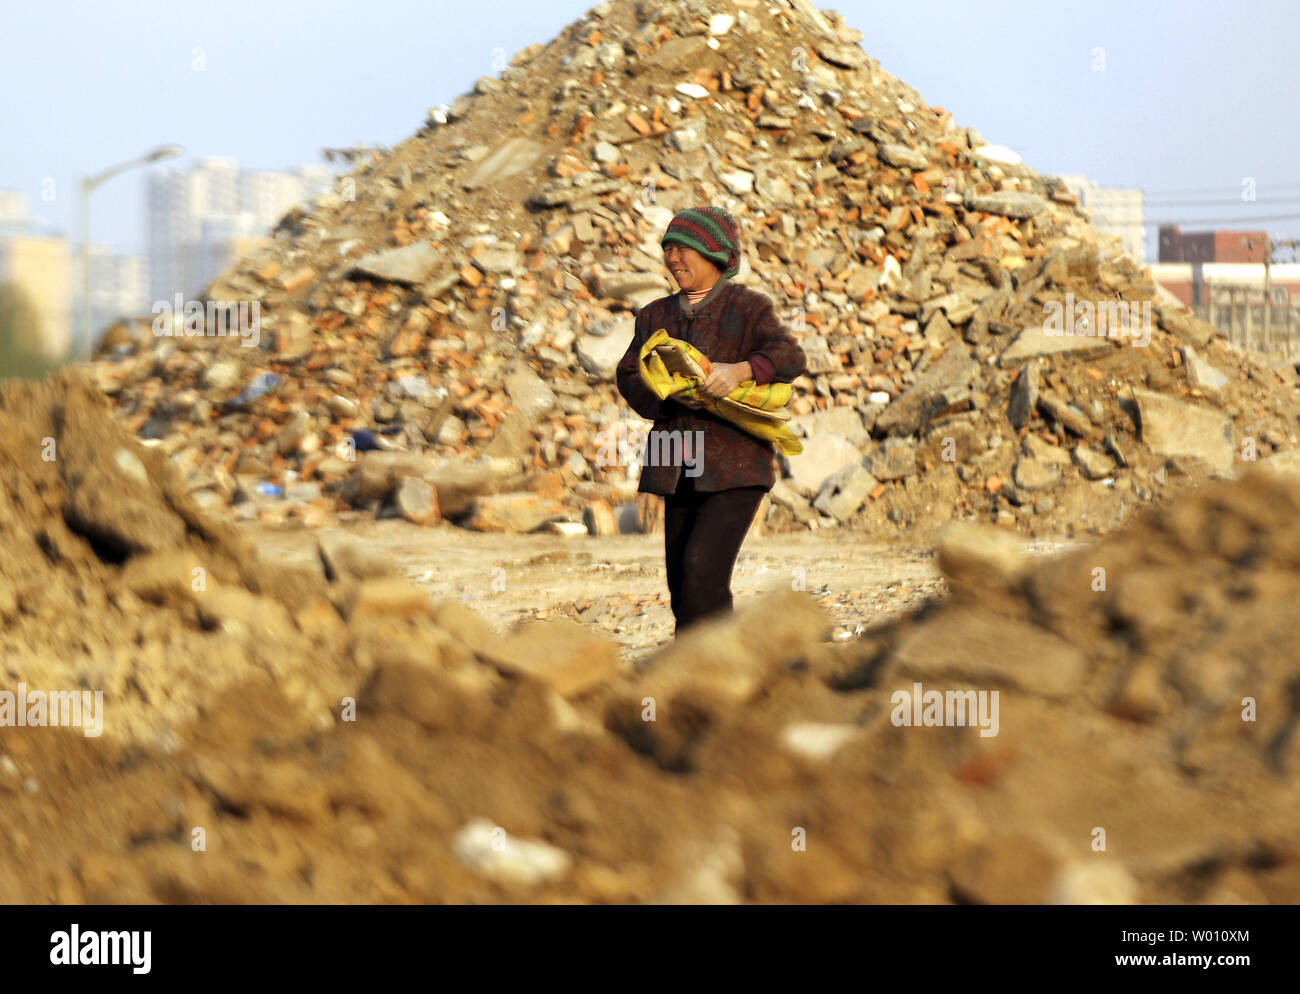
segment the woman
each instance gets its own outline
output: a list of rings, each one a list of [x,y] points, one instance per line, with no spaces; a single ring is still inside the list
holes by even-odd
[[[739,239],[735,222],[727,212],[713,207],[696,207],[677,214],[662,239],[665,265],[680,291],[646,305],[637,316],[634,337],[617,369],[617,388],[635,412],[653,422],[638,491],[663,496],[667,581],[677,634],[702,619],[732,610],[731,577],[738,551],[762,499],[776,482],[774,445],[749,434],[711,412],[671,399],[661,401],[639,377],[640,350],[648,337],[662,327],[671,337],[690,343],[711,360],[712,367],[700,390],[709,398],[722,398],[748,378],[759,384],[792,381],[807,369],[803,350],[778,319],[767,295],[730,282],[739,270]],[[655,454],[681,454],[677,461],[652,459]]]

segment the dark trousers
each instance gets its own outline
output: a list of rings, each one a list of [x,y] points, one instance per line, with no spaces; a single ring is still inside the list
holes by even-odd
[[[713,492],[699,492],[694,489],[694,480],[682,473],[675,493],[664,498],[666,570],[671,606],[676,622],[676,634],[704,618],[732,610],[731,576],[741,544],[767,489],[760,486],[739,487]]]

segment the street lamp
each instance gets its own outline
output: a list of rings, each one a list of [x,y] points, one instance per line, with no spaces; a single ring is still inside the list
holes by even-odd
[[[95,174],[83,177],[79,185],[79,200],[81,259],[80,290],[82,309],[81,336],[88,348],[93,333],[90,295],[90,224],[89,201],[91,193],[100,185],[117,175],[132,168],[178,157],[184,153],[184,148],[174,144],[167,144],[158,147],[140,157],[114,165]]]

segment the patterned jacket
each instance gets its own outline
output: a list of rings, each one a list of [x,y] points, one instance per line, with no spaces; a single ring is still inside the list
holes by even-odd
[[[773,443],[754,437],[711,413],[669,399],[662,401],[641,381],[638,367],[641,347],[652,332],[664,327],[670,336],[689,342],[716,363],[751,362],[757,383],[792,381],[807,370],[805,353],[789,331],[779,322],[769,297],[758,291],[721,279],[693,309],[685,293],[680,292],[648,303],[636,316],[634,337],[618,366],[616,376],[618,390],[637,414],[655,423],[649,434],[638,491],[661,495],[673,494],[683,471],[692,476],[697,491],[715,491],[743,486],[760,486],[770,490],[777,478]],[[694,444],[702,438],[702,452]]]

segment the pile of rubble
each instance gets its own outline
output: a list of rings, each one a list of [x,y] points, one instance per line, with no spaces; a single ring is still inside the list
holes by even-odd
[[[546,45],[533,44],[449,106],[435,107],[419,133],[342,180],[338,189],[282,219],[272,246],[244,260],[208,289],[212,300],[256,303],[262,311],[258,344],[121,326],[106,337],[94,373],[129,428],[173,458],[198,502],[254,515],[324,522],[337,507],[362,507],[424,523],[446,518],[473,528],[609,532],[655,526],[649,502],[634,507],[636,421],[611,383],[640,306],[671,291],[657,242],[675,211],[700,203],[723,204],[739,219],[746,256],[739,281],[770,293],[810,359],[792,409],[806,452],[787,461],[764,515],[769,528],[841,524],[885,531],[960,517],[995,521],[1033,532],[1107,527],[1173,481],[1221,474],[1295,444],[1295,369],[1275,370],[1238,351],[1158,289],[1113,240],[1098,237],[1062,183],[1020,164],[886,73],[858,44],[863,35],[805,0],[737,0],[719,7],[678,0],[602,3]]]
[[[829,619],[807,594],[787,590],[693,631],[631,666],[613,641],[565,618],[498,632],[458,601],[432,598],[383,555],[331,528],[318,533],[318,559],[305,569],[269,563],[192,503],[174,466],[124,432],[92,385],[69,378],[0,388],[0,645],[5,694],[103,690],[98,734],[0,715],[0,901],[11,903],[742,903],[1295,903],[1300,896],[1300,789],[1295,782],[1300,578],[1300,484],[1277,475],[1202,488],[1100,543],[1047,562],[1029,560],[1004,531],[963,523],[939,547],[952,596],[846,642],[828,641]],[[936,723],[935,692],[964,720]]]

